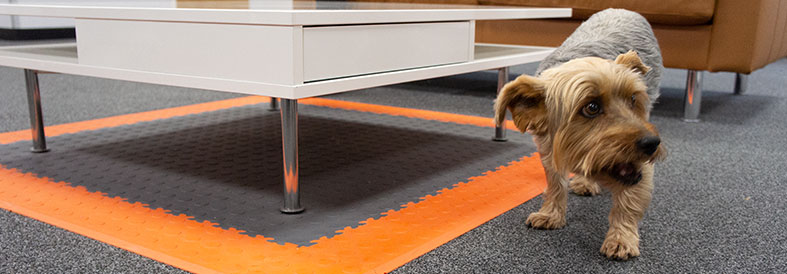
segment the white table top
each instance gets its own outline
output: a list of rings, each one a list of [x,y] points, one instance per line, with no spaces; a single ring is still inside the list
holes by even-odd
[[[37,1],[33,4],[22,3],[0,4],[0,14],[32,16],[134,20],[214,23],[285,25],[321,25],[420,22],[467,20],[524,19],[567,17],[571,16],[571,9],[563,8],[527,8],[488,6],[415,4],[392,3],[349,2],[300,1],[278,0],[214,1],[139,0],[135,1],[78,1],[52,0],[50,1]]]
[[[82,24],[76,28],[81,35],[75,44],[8,47],[0,47],[0,65],[36,70],[195,88],[297,99],[377,86],[503,67],[542,60],[552,49],[547,48],[488,45],[478,45],[473,49],[472,20],[553,18],[570,16],[572,10],[563,8],[513,8],[509,7],[350,2],[295,1],[283,0],[211,1],[142,0],[83,1],[73,0],[36,0],[34,4],[18,4],[0,4],[0,14],[53,17],[76,18]],[[381,71],[372,70],[368,73],[355,73],[311,81],[299,80],[305,72],[307,53],[320,52],[305,41],[322,31],[350,31],[346,39],[368,32],[391,30],[391,23],[426,23],[446,29],[455,30],[446,26],[463,22],[469,31],[454,31],[453,36],[462,36],[470,55],[464,60],[437,61],[433,64],[406,64]],[[204,52],[234,52],[234,44],[247,44],[248,35],[225,36],[252,27],[256,32],[274,35],[281,43],[265,40],[266,49],[278,53],[270,56],[262,54],[252,61],[227,63],[221,60],[241,60],[234,54],[216,55],[223,58],[216,63],[230,64],[226,71],[237,69],[276,71],[281,70],[282,78],[275,81],[258,77],[223,77],[211,70],[195,72],[189,69],[201,58],[180,58],[184,56],[204,56]],[[122,45],[128,39],[157,45],[140,53],[128,48],[118,49],[141,55],[140,60],[157,60],[141,66],[131,65],[125,60],[114,62],[106,61],[101,54],[121,54],[104,42],[121,41],[110,45]],[[213,35],[220,34],[226,38],[218,39],[204,33],[209,30]],[[216,40],[223,41],[228,39],[236,43],[207,43]],[[104,34],[119,33],[121,38]],[[338,25],[335,30],[324,25]],[[148,27],[144,32],[134,27]],[[177,52],[174,58],[166,54]],[[151,24],[157,24],[157,28],[150,29]],[[443,31],[432,35],[446,35]],[[396,54],[410,54],[413,52],[400,52]],[[285,76],[295,77],[288,81]],[[389,59],[379,58],[383,63]]]

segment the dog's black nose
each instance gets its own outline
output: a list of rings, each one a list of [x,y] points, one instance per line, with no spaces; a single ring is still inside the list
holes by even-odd
[[[638,140],[636,144],[639,150],[648,155],[653,155],[658,148],[658,147],[660,143],[660,138],[656,136],[647,136]]]

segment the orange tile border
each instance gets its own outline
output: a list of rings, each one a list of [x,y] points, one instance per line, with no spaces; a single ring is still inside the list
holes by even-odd
[[[163,209],[152,209],[141,203],[129,203],[121,197],[108,197],[105,193],[87,191],[84,187],[54,181],[0,166],[0,207],[139,254],[190,271],[201,273],[239,273],[244,272],[267,273],[382,273],[390,271],[518,205],[540,194],[545,186],[545,178],[537,156],[526,157],[447,189],[440,190],[438,195],[422,197],[420,202],[405,204],[401,210],[385,212],[382,218],[365,220],[356,228],[345,228],[335,237],[318,239],[313,246],[299,247],[293,244],[281,245],[271,242],[269,238],[248,236],[235,229],[224,230],[209,222],[198,222],[185,215],[174,216]]]
[[[299,99],[299,103],[311,105],[335,108],[380,114],[437,121],[478,126],[481,127],[495,127],[494,120],[491,118],[482,117],[425,110],[388,106],[328,99],[320,98]],[[509,129],[515,129],[515,126],[511,120],[506,120],[506,127]]]
[[[57,136],[65,134],[76,133],[82,131],[93,130],[124,125],[188,115],[247,105],[255,104],[265,102],[269,97],[253,96],[242,97],[217,101],[151,111],[121,115],[78,122],[57,125],[45,126],[45,133],[47,137]],[[0,133],[0,144],[7,144],[19,141],[31,140],[32,136],[31,129]]]
[[[49,137],[89,130],[95,130],[99,129],[181,116],[261,103],[268,101],[270,97],[258,96],[248,96],[237,98],[217,101],[171,108],[109,117],[58,125],[45,126],[45,135]],[[318,98],[299,99],[300,104],[319,106],[349,110],[405,117],[473,125],[483,127],[494,127],[493,119],[489,118],[432,111],[396,107]],[[28,129],[16,131],[0,133],[0,144],[5,144],[32,139],[31,131]],[[508,120],[505,125],[510,129],[515,129],[513,122]]]
[[[87,191],[85,187],[75,186],[0,166],[0,207],[119,247],[189,271],[204,273],[382,273],[390,271],[522,203],[540,194],[545,186],[545,179],[538,155],[526,157],[440,191],[437,195],[422,197],[419,202],[404,204],[401,209],[385,212],[381,218],[364,220],[357,228],[347,227],[331,238],[316,239],[313,246],[301,247],[292,244],[278,245],[269,238],[248,236],[233,228],[225,230],[210,222],[196,222],[191,216],[169,214],[167,210],[149,208],[146,204],[128,202],[120,197],[108,197],[105,193]],[[159,119],[154,116],[171,117],[201,112],[197,109],[218,109],[260,102],[267,98],[255,97],[244,97],[222,101],[214,105],[210,103],[176,108],[176,112],[158,111],[125,115],[123,123],[104,121],[110,118],[74,123],[75,129],[68,128],[73,124],[60,125],[62,132],[69,133],[115,125]],[[305,99],[304,103],[309,104],[433,120],[470,124],[486,119],[491,123],[491,118],[487,118],[428,112],[358,103],[343,104],[339,101],[324,99]],[[0,143],[17,137],[12,135],[0,136]]]
[[[451,240],[542,193],[546,185],[546,179],[537,154],[529,157],[525,157],[477,177],[472,177],[468,181],[455,184],[453,188],[440,190],[438,195],[422,197],[420,202],[405,204],[401,210],[386,212],[384,217],[365,221],[358,228],[341,230],[342,234],[329,239],[318,239],[316,244],[307,248],[324,250],[321,254],[331,254],[331,250],[350,250],[367,244],[366,254],[384,254],[362,265],[372,270],[365,273],[382,273],[390,271]],[[389,239],[380,239],[381,235],[390,235]],[[402,255],[393,255],[394,251]]]

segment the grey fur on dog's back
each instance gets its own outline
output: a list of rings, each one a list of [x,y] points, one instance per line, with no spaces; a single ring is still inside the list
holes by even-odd
[[[634,12],[621,9],[606,9],[593,15],[576,29],[554,52],[544,59],[537,70],[536,75],[547,69],[577,58],[588,57],[598,57],[613,60],[620,54],[635,50],[645,65],[649,66],[651,69],[644,77],[648,89],[647,91],[652,103],[659,97],[659,86],[663,65],[659,47],[650,25],[644,17]]]

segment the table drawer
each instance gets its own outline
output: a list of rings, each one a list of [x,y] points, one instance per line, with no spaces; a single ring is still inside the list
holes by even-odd
[[[285,26],[185,23],[173,22],[131,21],[90,19],[77,19],[76,24],[79,63],[85,65],[172,74],[288,85],[302,83],[295,60],[300,54],[302,32],[300,28]]]
[[[469,61],[473,53],[474,34],[471,22],[448,22],[442,23],[391,24],[318,27],[303,27],[303,81],[311,81],[388,71]]]
[[[79,64],[140,71],[246,81],[283,85],[295,85],[319,80],[468,61],[472,59],[474,37],[473,22],[453,22],[329,26],[323,27],[251,25],[109,20],[97,19],[77,19],[76,23]]]

